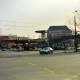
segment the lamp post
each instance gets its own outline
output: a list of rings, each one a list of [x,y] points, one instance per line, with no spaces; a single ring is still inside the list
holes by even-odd
[[[75,50],[77,53],[77,44],[78,46],[77,41],[77,36],[76,25],[76,17],[75,13],[77,12],[77,9],[74,13],[74,18],[75,30],[75,44],[74,42],[75,46]]]

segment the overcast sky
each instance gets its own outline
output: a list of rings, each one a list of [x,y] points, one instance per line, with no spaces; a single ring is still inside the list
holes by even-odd
[[[0,0],[0,28],[1,34],[16,34],[20,36],[28,36],[36,38],[39,34],[35,34],[35,30],[40,30],[47,29],[50,27],[48,26],[55,25],[65,25],[67,20],[71,17],[72,17],[72,12],[76,10],[76,9],[80,9],[80,1],[78,0]]]

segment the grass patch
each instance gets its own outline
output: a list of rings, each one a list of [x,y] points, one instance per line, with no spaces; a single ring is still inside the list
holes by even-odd
[[[1,55],[3,53],[1,52],[0,52]]]

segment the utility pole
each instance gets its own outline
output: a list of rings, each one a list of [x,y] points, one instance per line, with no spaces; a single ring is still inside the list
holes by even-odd
[[[77,40],[77,36],[76,25],[76,17],[75,13],[78,11],[76,10],[74,14],[74,18],[75,30],[75,44],[74,42],[75,46],[75,50],[77,53],[77,47],[78,45]]]

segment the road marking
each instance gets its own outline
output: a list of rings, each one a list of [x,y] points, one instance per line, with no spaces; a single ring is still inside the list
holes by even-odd
[[[78,75],[69,76],[71,77],[64,79],[65,80],[72,80],[73,78],[77,78],[80,74],[76,74]]]
[[[74,75],[70,77],[75,78],[79,76],[77,75]]]
[[[30,63],[29,62],[30,65],[35,66],[36,66],[36,64]]]
[[[66,80],[72,80],[72,78],[66,78],[68,79],[63,79]]]
[[[44,68],[44,70],[51,73],[56,73],[46,68]]]

